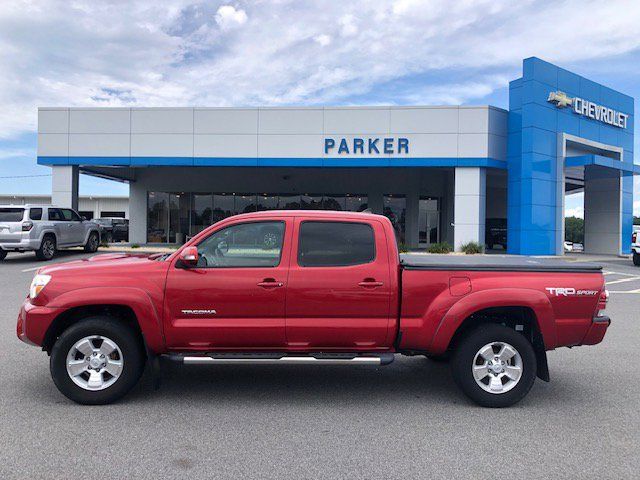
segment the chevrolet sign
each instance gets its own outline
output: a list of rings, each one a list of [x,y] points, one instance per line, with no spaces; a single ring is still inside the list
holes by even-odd
[[[565,93],[561,91],[549,92],[547,101],[553,103],[559,108],[571,106],[574,113],[620,128],[627,128],[628,115],[598,104],[583,99],[579,97],[570,97]]]

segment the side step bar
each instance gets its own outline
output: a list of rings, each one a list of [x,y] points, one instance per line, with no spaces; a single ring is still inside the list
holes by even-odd
[[[324,354],[304,356],[299,356],[280,354],[221,354],[199,355],[182,355],[172,354],[167,356],[172,360],[187,365],[226,365],[251,364],[276,365],[387,365],[393,362],[395,358],[394,353],[385,353],[377,355],[333,354]]]

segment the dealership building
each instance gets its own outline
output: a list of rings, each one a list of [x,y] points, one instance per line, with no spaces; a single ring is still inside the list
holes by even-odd
[[[179,243],[211,224],[232,214],[269,209],[321,209],[359,211],[367,209],[390,217],[399,242],[413,248],[446,241],[457,248],[469,241],[485,243],[485,230],[507,229],[507,251],[514,254],[550,255],[563,253],[565,193],[584,191],[585,252],[617,254],[629,253],[633,216],[633,175],[640,171],[633,161],[634,98],[536,58],[524,59],[522,76],[509,84],[509,110],[488,106],[177,108],[40,108],[38,112],[38,163],[52,167],[52,195],[54,203],[77,208],[79,172],[130,183],[130,241],[138,243]]]

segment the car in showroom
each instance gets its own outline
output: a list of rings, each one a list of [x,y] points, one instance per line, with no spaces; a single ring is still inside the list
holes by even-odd
[[[86,253],[93,253],[97,251],[100,243],[100,228],[98,224],[87,220],[80,216],[75,210],[68,208],[61,208],[50,205],[40,205],[29,204],[25,205],[14,205],[0,206],[0,260],[4,259],[9,251],[22,253],[32,251],[39,260],[51,260],[59,249],[83,246]]]

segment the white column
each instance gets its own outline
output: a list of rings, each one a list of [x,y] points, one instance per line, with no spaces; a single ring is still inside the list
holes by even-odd
[[[486,168],[457,167],[455,171],[454,212],[454,249],[459,252],[461,245],[471,241],[484,245],[485,241],[486,183]]]
[[[147,240],[147,190],[145,185],[137,182],[131,182],[129,186],[129,243],[145,244]]]
[[[79,173],[78,166],[58,165],[60,166],[52,166],[52,204],[61,207],[72,208],[78,210],[78,195]]]

